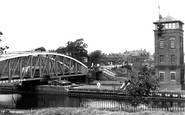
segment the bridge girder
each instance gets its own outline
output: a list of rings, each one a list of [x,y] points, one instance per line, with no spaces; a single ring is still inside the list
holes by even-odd
[[[86,75],[88,74],[88,68],[81,62],[73,58],[62,54],[45,52],[32,52],[34,53],[29,53],[13,55],[9,55],[5,57],[0,58],[0,83],[9,82],[22,81],[31,80],[46,79],[46,76],[49,76],[49,79],[55,78],[59,78],[59,79],[63,77],[77,76]]]

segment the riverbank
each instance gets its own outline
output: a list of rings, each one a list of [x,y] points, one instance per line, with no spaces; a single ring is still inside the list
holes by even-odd
[[[19,111],[15,110],[9,110],[11,111],[6,110],[6,115],[185,115],[185,112],[174,112],[158,111],[149,111],[133,112],[117,111],[100,110],[91,108],[63,108],[59,107],[61,108],[49,108],[34,110],[21,110],[23,111],[17,110]]]

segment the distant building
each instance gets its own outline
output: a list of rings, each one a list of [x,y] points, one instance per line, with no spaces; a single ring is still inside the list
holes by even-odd
[[[148,60],[150,59],[150,52],[147,52],[146,49],[142,50],[143,49],[140,50],[126,51],[125,50],[124,54],[127,55],[127,60],[128,62],[133,64],[133,66],[138,68],[144,65],[146,65],[150,66],[151,65]]]
[[[146,49],[142,50],[142,49],[140,50],[126,51],[123,53],[117,53],[103,54],[103,59],[101,61],[102,63],[107,64],[114,65],[118,64],[122,64],[126,62],[126,61],[130,63],[134,63],[139,61],[138,60],[142,62],[139,62],[141,66],[142,64],[145,60],[149,59],[150,53],[145,50]]]
[[[184,84],[184,63],[183,44],[183,28],[182,28],[184,23],[182,21],[174,19],[174,18],[170,16],[165,16],[167,17],[161,18],[158,21],[154,22],[155,26],[156,27],[154,31],[155,41],[155,66],[156,76],[160,79],[160,83],[172,86],[176,86],[182,84]]]

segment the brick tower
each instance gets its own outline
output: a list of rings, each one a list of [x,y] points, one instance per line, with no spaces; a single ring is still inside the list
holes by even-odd
[[[154,22],[155,26],[154,34],[155,38],[155,65],[156,75],[160,80],[160,84],[162,85],[166,85],[172,87],[181,86],[181,84],[184,84],[184,63],[183,44],[183,22],[179,20],[177,20],[170,16],[163,17],[165,18],[160,17],[158,21]]]

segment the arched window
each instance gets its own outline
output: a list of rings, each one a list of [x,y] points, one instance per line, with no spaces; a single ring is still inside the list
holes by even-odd
[[[175,63],[175,55],[173,53],[171,56],[171,63]]]
[[[164,71],[160,71],[159,73],[159,77],[160,81],[164,81],[165,77],[165,72]]]
[[[160,63],[164,63],[164,55],[160,55],[159,58]]]
[[[170,48],[173,48],[171,49],[175,48],[175,38],[171,38],[170,41]]]
[[[160,40],[159,42],[159,46],[160,48],[164,48],[164,40]]]
[[[176,78],[176,72],[170,72],[170,74],[171,80],[175,80]]]

